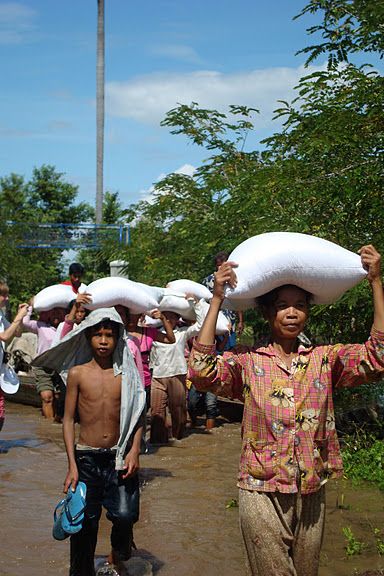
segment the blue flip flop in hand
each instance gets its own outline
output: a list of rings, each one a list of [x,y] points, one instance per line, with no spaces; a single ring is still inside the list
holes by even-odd
[[[84,517],[86,494],[86,485],[82,482],[78,482],[75,491],[69,489],[66,498],[60,501],[57,505],[54,511],[54,522],[52,534],[55,539],[62,540],[75,533],[81,530]]]

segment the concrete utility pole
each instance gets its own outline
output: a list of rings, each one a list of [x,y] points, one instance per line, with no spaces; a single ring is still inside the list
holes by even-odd
[[[104,0],[97,0],[98,11],[97,24],[97,53],[96,76],[96,93],[97,115],[96,121],[97,137],[96,164],[96,224],[102,223],[103,201],[103,175],[104,153],[104,106],[105,48]]]

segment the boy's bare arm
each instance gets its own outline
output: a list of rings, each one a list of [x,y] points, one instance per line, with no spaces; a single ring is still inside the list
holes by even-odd
[[[65,408],[63,420],[63,434],[68,460],[68,471],[64,483],[64,492],[66,493],[71,485],[73,490],[75,489],[78,481],[78,472],[75,457],[75,416],[79,391],[79,371],[78,367],[75,367],[70,370],[68,374],[66,395],[65,402]]]
[[[141,418],[136,428],[133,437],[132,446],[125,458],[124,465],[125,463],[125,470],[122,475],[123,479],[134,475],[138,471],[139,467],[139,458],[141,446],[141,442],[143,431],[143,424]]]

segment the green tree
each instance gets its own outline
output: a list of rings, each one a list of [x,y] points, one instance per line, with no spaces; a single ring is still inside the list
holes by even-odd
[[[155,186],[153,197],[132,207],[132,246],[119,252],[120,257],[129,260],[131,276],[135,279],[161,285],[177,276],[200,280],[211,268],[211,256],[220,249],[230,250],[250,236],[264,232],[280,230],[302,232],[323,237],[354,251],[366,243],[374,243],[380,248],[384,243],[381,220],[383,179],[383,76],[370,66],[335,65],[357,51],[382,55],[382,9],[371,2],[318,0],[310,2],[301,12],[323,12],[323,23],[308,32],[322,32],[325,43],[305,49],[312,60],[321,54],[330,55],[329,70],[305,76],[300,80],[294,101],[280,103],[275,116],[284,122],[282,129],[263,142],[264,150],[247,150],[247,134],[254,129],[252,119],[256,111],[247,107],[231,106],[227,113],[199,108],[197,104],[181,105],[169,112],[162,124],[175,134],[187,136],[193,144],[206,148],[209,156],[192,177],[172,173]],[[333,306],[314,310],[311,332],[315,339],[333,341],[343,339],[359,341],[366,336],[372,312],[367,287],[363,283]],[[332,33],[336,43],[331,43]]]
[[[61,280],[61,267],[62,249],[42,249],[22,248],[23,236],[35,232],[39,234],[37,225],[43,223],[79,223],[87,220],[92,212],[89,206],[83,202],[76,205],[77,187],[65,181],[63,174],[56,171],[54,167],[44,165],[40,168],[36,168],[30,181],[26,183],[23,177],[13,174],[0,179],[0,247],[2,255],[0,266],[0,276],[6,280],[10,287],[12,303],[22,300],[27,300],[45,286],[56,283]]]
[[[383,32],[384,20],[384,3],[380,0],[311,0],[295,18],[299,18],[305,14],[321,14],[322,22],[307,29],[309,34],[320,34],[323,41],[307,47],[298,52],[308,54],[307,65],[324,53],[328,57],[329,67],[336,67],[339,63],[348,61],[349,55],[361,52],[378,54],[382,59],[384,48],[384,36]]]

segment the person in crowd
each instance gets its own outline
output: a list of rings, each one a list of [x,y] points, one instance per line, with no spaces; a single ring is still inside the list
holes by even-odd
[[[309,314],[311,295],[297,286],[281,286],[259,298],[259,306],[269,325],[271,333],[269,344],[258,348],[240,347],[221,356],[216,354],[214,342],[216,319],[224,298],[224,285],[236,286],[235,262],[224,262],[216,273],[213,296],[204,324],[193,345],[190,358],[189,377],[197,389],[244,400],[240,465],[238,482],[240,527],[247,555],[248,572],[254,576],[269,574],[283,574],[301,576],[317,576],[325,513],[324,485],[329,478],[342,476],[342,462],[335,424],[332,394],[333,388],[352,386],[381,379],[384,375],[384,301],[381,277],[381,256],[371,244],[359,250],[372,292],[374,316],[370,336],[364,344],[343,344],[303,347],[298,340]]]
[[[74,293],[77,294],[81,285],[83,276],[85,271],[83,266],[79,263],[72,263],[69,267],[69,278],[61,283],[63,284],[71,286]]]
[[[212,432],[216,425],[216,419],[219,415],[219,411],[217,403],[217,396],[210,391],[204,392],[197,390],[195,386],[187,379],[188,396],[187,401],[188,411],[190,418],[190,423],[192,428],[197,427],[197,417],[205,414],[206,419],[205,428],[206,432]],[[220,337],[216,336],[216,353],[222,354],[226,345],[229,335],[228,333],[227,335]],[[189,358],[190,348],[189,350],[188,356]]]
[[[90,295],[87,293],[78,293],[75,299],[71,301],[68,307],[68,312],[63,321],[58,326],[50,346],[51,348],[57,345],[60,341],[65,336],[72,330],[76,330],[89,313],[89,310],[83,306],[91,301]],[[54,407],[55,406],[55,422],[61,422],[64,414],[64,409],[66,390],[66,374],[55,375]]]
[[[52,347],[58,344],[62,338],[68,334],[71,330],[76,329],[88,314],[89,310],[84,306],[91,301],[90,295],[87,293],[78,293],[75,299],[71,300],[68,306],[67,313],[64,318],[64,319],[58,326],[54,337],[51,344]]]
[[[146,401],[147,411],[150,407],[151,382],[152,378],[151,371],[149,364],[150,351],[154,342],[161,342],[165,344],[174,344],[175,338],[171,323],[163,313],[156,309],[152,311],[151,315],[153,319],[160,321],[163,327],[164,332],[158,328],[139,325],[142,315],[140,314],[133,314],[127,307],[120,305],[115,306],[122,319],[129,336],[128,343],[131,339],[139,350],[141,355],[143,378],[146,394]]]
[[[9,286],[4,282],[0,282],[0,365],[4,362],[5,344],[11,340],[15,336],[19,336],[21,333],[21,325],[23,317],[27,314],[28,307],[27,303],[19,304],[18,311],[13,321],[10,323],[5,316],[2,309],[6,306],[9,296]],[[0,386],[0,432],[3,427],[5,415],[5,403],[3,391]]]
[[[222,312],[227,318],[231,325],[229,336],[225,339],[223,351],[230,350],[236,345],[237,335],[241,337],[244,327],[244,321],[243,312],[241,311],[236,312],[230,309],[222,308]],[[214,257],[215,272],[217,271],[222,264],[227,261],[229,256],[228,252],[220,251]],[[201,281],[203,285],[205,285],[213,294],[215,273],[211,273]]]
[[[216,425],[216,418],[219,414],[216,395],[210,392],[205,392],[197,391],[192,383],[189,391],[188,400],[188,404],[192,427],[196,421],[196,414],[201,411],[203,404],[205,405],[206,419],[206,430],[212,430]],[[216,336],[216,348],[219,353],[227,350],[231,350],[236,344],[237,335],[241,335],[244,327],[242,311],[236,312],[222,307],[222,311],[228,320],[230,327],[230,332],[226,336]],[[229,254],[224,251],[220,251],[214,257],[215,272],[224,262],[228,260]],[[202,284],[205,285],[213,294],[214,282],[214,272],[202,280]]]
[[[53,308],[47,311],[41,312],[38,320],[32,320],[31,317],[33,309],[33,298],[26,314],[22,321],[23,327],[28,331],[38,335],[37,352],[38,356],[50,348],[55,336],[57,328],[64,319],[65,315],[65,308]],[[36,380],[36,389],[41,398],[42,404],[42,413],[45,418],[55,420],[55,392],[60,389],[60,376],[54,371],[43,368],[35,368],[34,372]]]
[[[159,341],[153,342],[150,357],[150,366],[152,370],[151,399],[151,421],[150,444],[168,444],[169,436],[166,420],[166,411],[168,407],[171,416],[172,426],[172,439],[181,440],[184,435],[187,418],[186,395],[186,385],[187,363],[185,356],[185,350],[187,341],[197,335],[201,327],[203,319],[202,309],[199,302],[195,302],[193,297],[185,295],[196,314],[196,322],[189,326],[179,326],[180,317],[177,313],[170,311],[163,311],[164,315],[171,324],[175,337],[175,343],[168,345]]]
[[[107,517],[112,523],[111,539],[113,563],[120,574],[121,563],[129,559],[133,543],[133,525],[139,518],[139,483],[138,476],[140,448],[145,410],[145,391],[131,355],[124,342],[122,319],[113,308],[95,310],[84,320],[78,329],[55,348],[60,352],[61,347],[65,357],[65,346],[72,346],[70,341],[74,338],[79,347],[86,346],[92,359],[69,369],[63,424],[64,439],[68,460],[68,470],[64,483],[64,492],[76,488],[78,481],[84,482],[87,488],[85,514],[81,530],[70,537],[70,576],[95,575],[94,559],[100,515],[103,507],[107,510]],[[75,418],[77,413],[79,420],[79,434],[77,442],[75,436]]]

